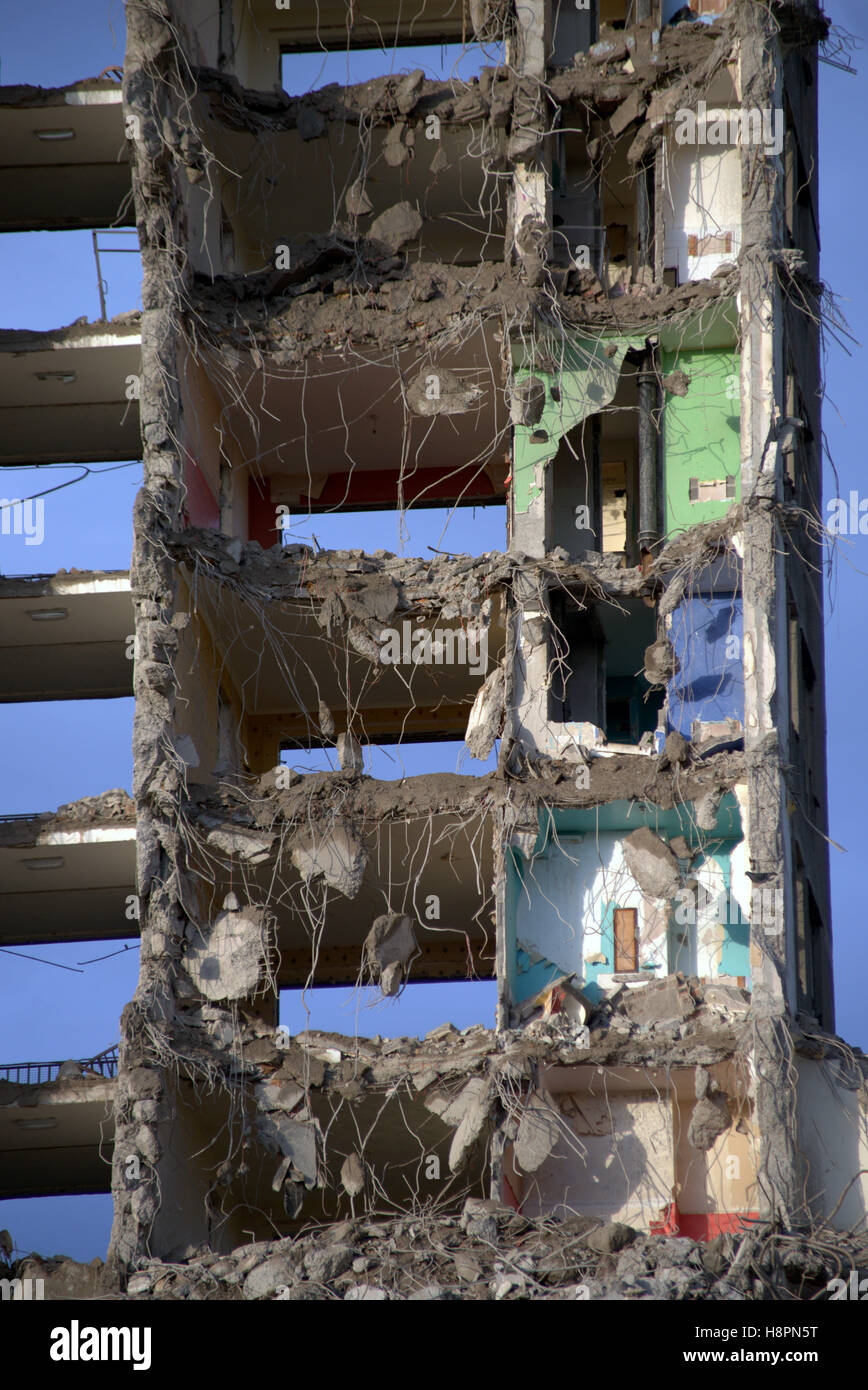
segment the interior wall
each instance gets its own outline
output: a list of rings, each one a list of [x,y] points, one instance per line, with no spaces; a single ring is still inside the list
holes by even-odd
[[[577,1213],[605,1220],[621,1221],[645,1229],[664,1215],[672,1198],[676,1175],[670,1103],[666,1095],[607,1093],[604,1077],[595,1095],[563,1093],[554,1098],[564,1129],[547,1159],[534,1173],[520,1174],[509,1151],[506,1156],[505,1174],[524,1215],[563,1217]]]
[[[797,1080],[797,1135],[804,1168],[805,1199],[814,1221],[828,1220],[837,1230],[852,1230],[864,1223],[868,1210],[868,1143],[868,1093],[856,1067],[838,1063],[833,1060],[814,1060],[798,1055],[796,1062]]]
[[[558,833],[535,855],[527,843],[512,844],[512,875],[506,908],[512,919],[510,984],[514,1006],[535,997],[551,979],[573,972],[592,1001],[615,985],[614,909],[636,909],[638,916],[638,965],[649,981],[687,967],[702,978],[732,977],[750,979],[749,944],[750,883],[746,874],[743,842],[713,838],[703,858],[684,866],[684,882],[695,881],[699,888],[693,923],[689,919],[678,929],[674,915],[677,904],[648,896],[628,870],[624,855],[625,830],[598,830],[590,834]],[[678,947],[680,933],[687,935],[687,945]]]
[[[679,284],[708,278],[723,264],[735,261],[741,249],[741,161],[739,148],[734,145],[678,144],[670,131],[664,144],[664,175],[666,198],[664,206],[665,267],[677,270]]]
[[[663,425],[664,457],[665,524],[668,535],[697,524],[719,519],[741,499],[740,409],[740,357],[735,349],[710,350],[683,349],[663,353],[661,365],[664,378],[681,371],[690,379],[684,397],[667,391]],[[710,484],[732,478],[729,489],[712,489]],[[691,478],[699,484],[695,501],[691,496]]]

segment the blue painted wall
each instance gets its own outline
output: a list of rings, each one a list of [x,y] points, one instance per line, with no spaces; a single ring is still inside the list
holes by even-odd
[[[668,684],[669,726],[689,739],[694,719],[710,721],[734,718],[744,723],[744,680],[742,654],[743,632],[743,605],[740,596],[725,595],[693,597],[678,606],[673,614],[669,636],[681,668]]]

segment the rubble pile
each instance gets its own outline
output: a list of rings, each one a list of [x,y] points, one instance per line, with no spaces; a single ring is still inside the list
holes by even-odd
[[[447,1216],[427,1211],[390,1220],[350,1220],[283,1239],[246,1244],[226,1256],[203,1250],[187,1250],[171,1261],[144,1260],[129,1278],[123,1294],[106,1286],[98,1296],[133,1300],[320,1301],[576,1301],[824,1300],[831,1297],[830,1282],[868,1259],[865,1238],[790,1236],[763,1224],[701,1242],[677,1235],[641,1234],[621,1222],[600,1223],[577,1215],[559,1222],[531,1220],[492,1200],[468,1199],[460,1216]],[[46,1278],[46,1298],[94,1298],[100,1270],[57,1257],[49,1262],[33,1255],[15,1266],[16,1277]]]

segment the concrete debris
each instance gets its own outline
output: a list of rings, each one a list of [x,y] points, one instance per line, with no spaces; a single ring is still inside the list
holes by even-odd
[[[363,959],[374,980],[379,981],[382,993],[386,996],[395,996],[409,972],[410,964],[420,952],[410,916],[395,914],[387,914],[379,917],[375,920],[363,946]]]
[[[502,731],[505,717],[506,691],[505,671],[502,664],[489,674],[477,694],[469,717],[464,740],[472,756],[481,761],[487,759]]]
[[[351,732],[343,732],[337,736],[336,744],[339,762],[342,771],[351,773],[360,774],[364,772],[364,754],[362,746]]]
[[[516,425],[534,426],[541,420],[547,397],[546,386],[540,378],[530,376],[513,387],[511,409],[511,422]]]
[[[584,993],[577,987],[575,974],[567,974],[549,982],[542,991],[519,1007],[519,1018],[522,1023],[534,1019],[548,1020],[560,1016],[577,1029],[586,1023],[594,1011],[594,1006]],[[526,943],[520,942],[521,947],[531,953]],[[604,957],[597,963],[606,963]]]
[[[706,982],[703,988],[704,1001],[707,1006],[715,1010],[724,1017],[737,1020],[744,1020],[750,1008],[750,996],[744,988],[739,987],[735,981],[728,983],[719,978],[717,982]]]
[[[89,1263],[79,1262],[59,1254],[49,1258],[32,1253],[2,1272],[4,1276],[23,1280],[42,1280],[45,1301],[74,1301],[99,1298],[104,1291],[105,1266],[102,1260],[97,1258]],[[16,1297],[13,1288],[12,1297]]]
[[[722,790],[714,789],[695,800],[695,811],[697,827],[701,830],[712,831],[717,828],[717,818],[719,809],[723,796]]]
[[[356,217],[366,215],[372,211],[373,205],[365,190],[363,179],[358,179],[350,186],[345,197],[345,207],[349,216]]]
[[[681,370],[676,370],[662,378],[662,384],[664,388],[668,393],[681,397],[686,397],[689,389],[691,378]]]
[[[470,0],[469,10],[474,36],[479,43],[492,42],[502,37],[509,17],[509,8],[507,0]]]
[[[355,1251],[351,1246],[339,1243],[331,1244],[324,1246],[314,1247],[304,1256],[304,1269],[307,1276],[313,1283],[330,1284],[339,1276],[349,1270],[355,1257]]]
[[[283,1288],[291,1284],[295,1276],[295,1264],[284,1255],[277,1255],[260,1263],[247,1274],[243,1287],[243,1298],[254,1300],[272,1298]]]
[[[416,239],[423,225],[423,220],[419,212],[407,202],[401,202],[391,207],[377,217],[371,225],[368,234],[371,240],[381,242],[393,253],[398,252],[406,243]]]
[[[469,1081],[461,1094],[460,1101],[462,1116],[451,1145],[449,1155],[449,1170],[454,1173],[461,1173],[467,1166],[473,1151],[485,1136],[496,1103],[497,1093],[490,1080],[484,1077],[476,1077]]]
[[[739,1300],[809,1301],[829,1298],[828,1282],[844,1269],[868,1266],[865,1237],[826,1232],[821,1245],[777,1232],[768,1224],[747,1223],[744,1230],[700,1242],[681,1236],[639,1234],[622,1222],[599,1224],[588,1218],[533,1220],[498,1202],[469,1199],[461,1216],[423,1211],[385,1221],[359,1219],[342,1223],[338,1232],[321,1229],[243,1246],[228,1255],[195,1252],[170,1264],[146,1257],[128,1280],[124,1299],[263,1300],[315,1300],[382,1301],[391,1300],[532,1301]],[[18,1277],[55,1265],[46,1280],[46,1298],[66,1297],[53,1285],[60,1266],[75,1262],[31,1257],[14,1268]]]
[[[327,884],[351,899],[357,896],[361,888],[368,858],[366,849],[349,828],[338,825],[318,837],[307,831],[299,834],[293,843],[291,856],[293,865],[306,882],[322,877]]]
[[[485,393],[481,386],[448,369],[431,366],[424,369],[409,383],[406,393],[407,403],[413,414],[424,417],[463,414],[478,406]]]
[[[82,1075],[82,1069],[79,1063],[74,1060],[67,1060],[62,1063],[58,1070],[57,1076],[56,1080],[79,1079]]]
[[[667,845],[648,826],[643,826],[626,837],[623,842],[624,859],[628,870],[643,892],[650,897],[662,900],[670,899],[680,886],[681,876],[677,860]]]
[[[691,747],[689,742],[678,730],[671,730],[666,738],[663,750],[657,765],[663,770],[671,767],[675,768],[687,766],[691,760]]]
[[[711,1149],[719,1137],[730,1128],[732,1122],[725,1098],[706,1095],[698,1100],[692,1114],[687,1133],[688,1143],[697,1150],[704,1151]]]
[[[387,165],[394,168],[399,168],[411,158],[411,151],[415,142],[414,133],[405,123],[401,122],[393,125],[388,131],[382,147],[383,158]]]
[[[696,1012],[696,1005],[688,985],[681,976],[673,975],[661,980],[651,982],[642,989],[628,990],[621,999],[619,1006],[632,1022],[642,1025],[664,1025],[679,1024]]]
[[[333,715],[328,707],[321,698],[318,703],[318,720],[320,731],[325,739],[333,739],[335,735],[335,727]]]
[[[361,1161],[356,1153],[351,1153],[344,1161],[340,1173],[341,1184],[349,1196],[353,1198],[363,1192],[365,1185],[365,1175],[363,1166]]]
[[[233,831],[222,827],[210,831],[206,838],[208,844],[230,857],[240,858],[252,864],[264,863],[270,857],[274,844],[274,837],[255,836],[247,832]]]
[[[602,1255],[616,1253],[633,1243],[636,1239],[638,1234],[632,1227],[620,1222],[610,1222],[598,1229],[590,1232],[585,1239],[588,1247]]]
[[[270,1150],[281,1153],[286,1161],[277,1171],[282,1173],[278,1188],[286,1178],[312,1188],[316,1185],[319,1174],[318,1154],[320,1141],[318,1131],[314,1124],[295,1120],[284,1114],[276,1112],[258,1116],[256,1126],[258,1136]]]
[[[262,981],[266,967],[266,912],[260,908],[248,906],[236,911],[221,911],[210,929],[193,929],[194,934],[182,960],[187,974],[203,996],[213,1001],[239,999],[256,994]]]
[[[305,106],[299,113],[297,121],[297,127],[299,134],[304,141],[308,141],[318,138],[326,132],[326,121],[318,111]]]
[[[665,638],[655,642],[647,647],[644,654],[644,674],[646,681],[653,686],[664,686],[680,668],[680,666],[670,642]]]
[[[563,1123],[557,1109],[548,1097],[535,1091],[531,1096],[520,1120],[515,1149],[515,1157],[518,1168],[525,1173],[536,1172],[542,1165],[554,1149],[563,1130]]]
[[[288,1112],[293,1111],[305,1095],[304,1088],[293,1081],[283,1082],[277,1079],[272,1078],[254,1089],[258,1104],[266,1111],[279,1109]],[[247,1056],[248,1060],[254,1060],[248,1051]]]

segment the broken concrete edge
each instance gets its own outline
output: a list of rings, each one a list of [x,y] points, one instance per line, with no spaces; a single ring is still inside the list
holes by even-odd
[[[68,325],[46,330],[35,330],[24,328],[0,329],[0,352],[43,352],[72,345],[79,341],[87,339],[97,332],[102,336],[113,333],[119,340],[126,339],[138,340],[141,331],[142,315],[140,309],[122,312],[107,320],[89,320],[85,315]]]
[[[58,570],[52,574],[27,576],[0,577],[0,599],[24,598],[28,599],[53,595],[78,596],[86,591],[86,586],[93,585],[99,588],[104,581],[111,585],[111,592],[126,591],[129,587],[129,570],[83,570],[71,568]]]
[[[219,377],[221,354],[230,348],[244,359],[257,352],[269,358],[269,370],[289,373],[316,355],[340,352],[348,339],[358,345],[373,345],[387,355],[402,347],[423,344],[431,357],[453,345],[455,315],[472,314],[480,330],[506,321],[529,330],[556,317],[560,333],[619,335],[641,330],[648,334],[685,325],[710,304],[732,299],[740,286],[737,268],[675,287],[634,285],[610,302],[601,289],[590,286],[597,298],[584,297],[585,282],[576,280],[576,293],[569,292],[569,277],[586,273],[553,268],[540,287],[521,283],[514,267],[488,262],[465,268],[434,261],[407,262],[390,254],[359,268],[360,246],[355,239],[334,235],[313,240],[295,271],[274,270],[196,279],[191,289],[191,307],[183,311],[184,330],[197,353]],[[316,269],[325,247],[334,263],[327,270]]]
[[[287,787],[276,787],[277,768],[258,778],[241,778],[237,787],[224,782],[220,787],[190,786],[184,804],[191,814],[227,820],[241,827],[266,828],[274,817],[288,822],[303,818],[332,820],[339,804],[345,808],[343,819],[369,823],[372,815],[403,817],[464,810],[484,813],[511,805],[516,823],[524,823],[551,805],[595,806],[619,800],[650,802],[664,810],[701,799],[713,790],[729,791],[744,779],[745,755],[724,749],[687,768],[658,766],[658,759],[641,754],[607,754],[589,750],[595,785],[586,789],[575,787],[576,762],[539,756],[527,759],[521,772],[495,770],[478,775],[455,773],[424,773],[392,781],[341,771],[299,773],[287,770]]]
[[[77,1076],[58,1077],[50,1081],[34,1083],[11,1082],[0,1077],[0,1107],[20,1106],[26,1109],[42,1103],[44,1099],[51,1098],[54,1103],[74,1103],[82,1099],[104,1099],[108,1102],[113,1098],[115,1085],[114,1078],[107,1077],[95,1071],[80,1071]],[[80,1066],[79,1062],[72,1065]]]
[[[701,523],[660,543],[651,561],[644,566],[624,568],[619,558],[588,551],[580,561],[573,561],[562,547],[536,559],[514,551],[430,557],[399,557],[388,551],[320,550],[304,545],[275,545],[265,550],[257,540],[244,541],[194,527],[164,535],[165,545],[175,559],[197,575],[234,589],[250,602],[305,601],[320,605],[333,586],[352,595],[355,602],[364,606],[366,590],[391,584],[394,588],[392,613],[412,614],[441,597],[466,600],[478,607],[495,592],[512,592],[516,576],[537,578],[541,589],[555,583],[569,590],[581,588],[587,598],[599,600],[663,596],[665,579],[710,564],[729,549],[760,502],[756,500],[732,506],[720,520]],[[761,509],[785,519],[791,510],[783,503],[765,503]]]
[[[540,87],[555,108],[581,104],[585,112],[605,117],[639,91],[646,106],[650,95],[676,81],[676,90],[686,86],[685,67],[704,64],[714,71],[728,56],[728,43],[737,27],[737,19],[730,11],[710,23],[667,26],[658,31],[650,19],[614,30],[603,24],[600,40],[586,53],[577,53],[571,66],[552,69],[545,85],[509,66],[483,67],[478,77],[431,80],[419,69],[407,74],[388,75],[349,85],[333,83],[303,95],[245,88],[234,75],[201,66],[190,67],[196,93],[204,100],[209,118],[232,129],[261,134],[302,128],[303,138],[314,139],[324,133],[327,121],[345,124],[421,121],[433,113],[443,122],[459,126],[489,120],[498,127],[508,127],[516,105],[524,112]],[[831,25],[817,5],[786,4],[776,0],[775,11],[783,42],[805,45],[823,41]]]
[[[96,829],[120,825],[134,827],[136,822],[136,804],[123,788],[106,791],[96,796],[82,798],[62,805],[55,810],[7,820],[0,819],[0,847],[33,846],[43,834],[74,828]]]
[[[444,123],[457,126],[489,121],[497,128],[507,128],[518,114],[525,122],[542,94],[552,116],[557,108],[581,103],[584,111],[606,116],[638,90],[644,96],[682,76],[685,64],[695,65],[719,54],[730,29],[725,16],[713,25],[666,27],[651,42],[655,27],[647,20],[612,32],[603,27],[603,41],[586,54],[577,53],[571,67],[551,70],[546,84],[509,66],[483,67],[478,76],[465,80],[455,77],[445,81],[426,79],[421,69],[405,74],[383,76],[348,85],[333,83],[304,95],[244,88],[235,76],[202,66],[191,66],[190,75],[209,117],[231,129],[259,134],[300,129],[304,139],[316,139],[325,132],[327,121],[344,124],[422,121],[433,113]],[[616,40],[605,53],[605,35]],[[623,68],[629,56],[633,70]]]
[[[0,107],[36,108],[47,105],[68,105],[67,94],[81,92],[100,92],[111,91],[120,93],[120,83],[116,80],[100,76],[81,79],[63,86],[53,87],[45,87],[29,84],[18,84],[0,85]]]

